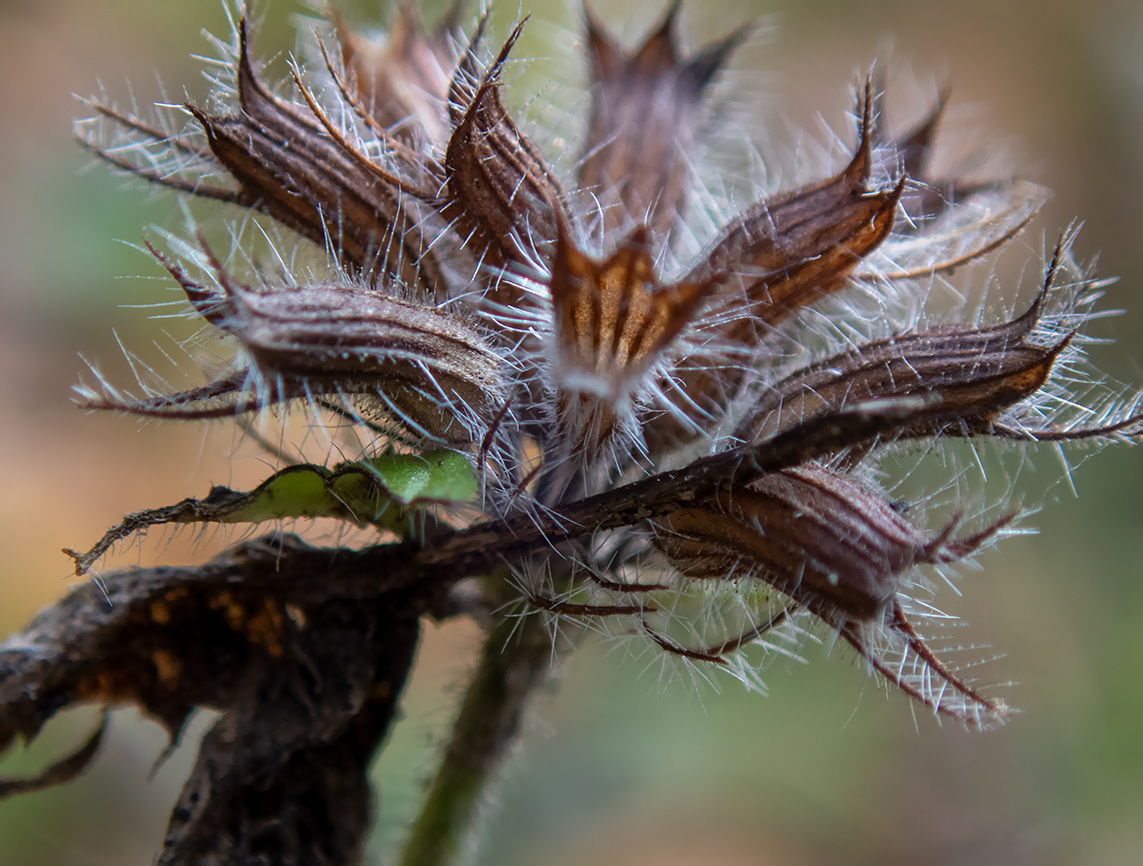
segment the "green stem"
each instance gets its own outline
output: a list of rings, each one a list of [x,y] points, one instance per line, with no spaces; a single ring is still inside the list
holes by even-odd
[[[553,657],[553,638],[541,616],[533,615],[521,618],[509,617],[492,629],[484,643],[480,662],[468,687],[455,722],[445,755],[402,854],[401,866],[443,866],[455,863],[468,848],[489,792],[518,738],[527,700],[548,675]]]

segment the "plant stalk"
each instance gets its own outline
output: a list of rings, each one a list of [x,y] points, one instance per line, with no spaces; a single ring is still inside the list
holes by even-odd
[[[474,839],[483,810],[491,798],[490,793],[519,736],[528,699],[546,679],[554,659],[553,638],[542,616],[531,615],[520,618],[509,616],[494,627],[484,643],[479,664],[463,698],[443,760],[409,836],[400,861],[401,866],[443,866],[456,863],[475,847]]]

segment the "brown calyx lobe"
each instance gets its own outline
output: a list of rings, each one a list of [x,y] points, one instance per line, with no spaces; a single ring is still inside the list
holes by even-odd
[[[330,11],[342,57],[342,62],[359,100],[380,127],[413,145],[427,144],[443,148],[448,140],[447,104],[452,70],[457,65],[458,55],[450,39],[450,33],[456,28],[462,0],[456,0],[431,32],[426,32],[420,20],[417,5],[407,0],[398,4],[394,21],[383,41],[372,40],[352,31],[336,7]]]
[[[858,146],[846,168],[832,179],[755,203],[724,228],[701,261],[690,269],[686,281],[715,281],[706,315],[696,322],[697,338],[718,347],[683,360],[666,386],[686,393],[694,420],[687,425],[671,414],[647,420],[646,431],[647,444],[654,453],[690,440],[713,423],[698,412],[716,419],[743,384],[744,358],[769,337],[774,328],[804,308],[845,287],[855,267],[890,235],[906,180],[903,176],[892,189],[870,192],[869,185],[873,165],[871,83],[867,82],[862,104]]]
[[[526,262],[531,248],[547,253],[556,236],[556,218],[568,219],[562,190],[539,149],[514,123],[501,102],[499,75],[523,27],[523,20],[511,33],[493,64],[473,87],[477,33],[459,66],[450,93],[450,111],[454,124],[444,158],[444,198],[434,203],[441,215],[452,222],[454,232],[463,239],[464,245],[478,260],[497,268]]]
[[[904,397],[917,394],[932,395],[933,405],[918,414],[898,435],[907,438],[937,434],[965,435],[994,433],[992,420],[1006,408],[1035,394],[1046,382],[1056,359],[1068,343],[1067,337],[1051,347],[1027,342],[1038,320],[1044,293],[1031,309],[1012,321],[989,327],[946,325],[880,340],[824,360],[801,370],[769,388],[734,435],[746,441],[757,441],[812,416],[871,399]]]
[[[972,537],[967,544],[947,540],[948,529],[934,540],[898,513],[881,496],[840,472],[811,464],[770,474],[701,505],[681,509],[655,522],[656,544],[685,576],[696,579],[756,578],[773,586],[836,628],[851,622],[871,622],[880,617],[897,593],[902,571],[916,564],[942,562],[968,555],[987,535]]]
[[[896,161],[896,168],[909,177],[911,185],[902,198],[902,207],[910,217],[910,224],[920,226],[949,210],[967,197],[997,184],[986,181],[968,181],[955,177],[935,176],[932,170],[932,158],[937,132],[948,105],[950,94],[949,87],[942,88],[929,112],[913,126],[894,136],[888,134],[885,119],[883,81],[878,80],[874,89],[875,111],[877,119],[873,132],[873,141],[875,148],[882,150]]]
[[[192,105],[187,107],[203,127],[212,153],[239,185],[238,204],[262,211],[320,246],[330,245],[346,267],[353,272],[393,277],[431,293],[445,283],[442,271],[430,248],[423,215],[410,213],[399,188],[370,171],[329,137],[325,130],[272,94],[256,75],[249,54],[245,22],[241,23],[237,82],[240,111],[232,116],[213,116]]]
[[[632,408],[645,384],[646,373],[678,338],[712,287],[713,282],[664,284],[657,279],[650,249],[652,236],[645,226],[637,227],[608,258],[598,262],[585,254],[573,243],[568,226],[560,220],[549,286],[553,307],[556,419],[561,440],[593,461],[603,445],[618,435],[630,435],[633,425]]]
[[[610,35],[585,3],[584,11],[593,86],[587,139],[578,177],[581,186],[591,192],[600,204],[605,238],[635,222],[645,222],[656,235],[667,236],[684,218],[689,190],[687,177],[688,151],[698,139],[704,111],[703,94],[730,54],[750,34],[750,26],[743,26],[689,60],[681,60],[674,33],[680,3],[673,1],[659,27],[636,49],[628,53]]]
[[[842,288],[855,266],[887,238],[893,227],[896,208],[905,187],[904,177],[892,188],[875,192],[869,189],[872,166],[871,115],[871,83],[866,82],[859,142],[855,155],[843,171],[826,182],[802,188],[752,205],[744,214],[729,224],[712,246],[705,259],[691,271],[690,279],[718,274],[728,275],[719,293],[728,305],[742,313],[724,327],[728,336],[752,342],[798,310]]]
[[[204,388],[134,401],[110,400],[88,402],[91,408],[115,409],[141,415],[201,419],[258,411],[272,404],[298,398],[361,396],[368,414],[391,415],[438,440],[458,445],[471,443],[475,429],[487,427],[505,399],[508,387],[502,360],[479,330],[448,309],[381,295],[358,284],[316,283],[259,291],[233,281],[200,234],[199,241],[222,292],[210,291],[191,280],[184,270],[147,243],[148,248],[181,285],[195,309],[216,327],[236,337],[251,368],[228,375]],[[251,382],[264,383],[251,393]]]
[[[650,251],[651,235],[647,227],[639,226],[607,259],[598,262],[583,254],[568,236],[568,226],[560,223],[549,288],[552,296],[558,350],[567,365],[618,380],[628,380],[641,374],[682,331],[711,287],[711,282],[665,285],[658,280]]]

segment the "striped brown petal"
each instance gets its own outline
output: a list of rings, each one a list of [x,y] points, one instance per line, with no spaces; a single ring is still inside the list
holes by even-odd
[[[840,174],[828,181],[756,203],[724,229],[703,261],[693,269],[688,279],[699,279],[720,273],[728,277],[720,292],[728,311],[722,327],[731,338],[749,342],[796,311],[842,288],[856,265],[890,235],[897,205],[904,190],[904,178],[892,189],[871,192],[868,187],[872,163],[871,142],[870,87],[867,83],[857,154]]]
[[[321,246],[330,245],[348,269],[363,274],[383,273],[431,293],[440,290],[445,278],[430,246],[434,233],[422,214],[412,212],[400,189],[369,169],[334,140],[318,124],[269,91],[256,74],[249,56],[245,22],[241,25],[237,83],[240,111],[230,116],[214,116],[193,106],[187,106],[205,130],[211,152],[239,185],[238,203],[265,213]]]
[[[1044,293],[1030,310],[1012,321],[991,327],[950,325],[876,341],[814,364],[769,387],[735,435],[757,442],[810,417],[840,409],[847,404],[878,398],[894,398],[920,394],[936,398],[928,409],[915,415],[910,426],[899,431],[902,436],[993,434],[996,430],[992,422],[1005,409],[1037,392],[1047,381],[1054,362],[1069,342],[1067,338],[1047,347],[1027,340],[1039,319]]]
[[[446,151],[444,196],[436,205],[472,254],[494,268],[527,261],[531,250],[547,250],[555,239],[557,215],[564,216],[563,192],[540,151],[510,118],[501,101],[499,77],[504,64],[523,27],[523,21],[510,34],[495,61],[477,82],[473,81],[478,30],[456,74],[450,96],[453,128]]]
[[[593,86],[586,147],[579,173],[580,186],[592,192],[600,204],[605,238],[635,222],[645,222],[656,235],[664,236],[683,220],[688,192],[687,165],[701,129],[704,92],[733,50],[749,35],[750,27],[742,27],[690,59],[681,60],[675,38],[675,26],[680,3],[673,1],[659,27],[635,50],[628,52],[609,34],[585,3],[588,50]]]
[[[647,227],[638,227],[609,258],[597,263],[575,247],[563,222],[558,224],[557,242],[549,286],[553,305],[553,373],[559,404],[557,415],[562,439],[592,459],[613,434],[617,415],[629,414],[636,398],[646,386],[647,373],[684,328],[711,287],[711,282],[663,285],[655,275]]]
[[[403,2],[398,5],[395,21],[383,40],[370,39],[351,30],[336,8],[331,11],[344,67],[348,73],[358,99],[378,125],[400,138],[414,144],[423,142],[443,148],[448,140],[447,101],[452,72],[459,57],[448,35],[455,28],[460,4],[457,0],[431,33],[424,30],[415,3]]]
[[[393,419],[417,435],[456,445],[481,439],[506,401],[508,388],[501,358],[475,328],[446,309],[383,296],[356,284],[317,283],[263,292],[232,282],[208,252],[222,293],[214,292],[192,281],[182,269],[159,256],[185,290],[194,307],[208,320],[237,339],[248,367],[201,389],[141,400],[123,399],[114,394],[86,399],[87,408],[115,409],[141,415],[187,418],[226,417],[290,400],[332,397],[336,409],[347,401],[361,416]]]
[[[768,583],[839,632],[877,670],[909,694],[937,711],[980,726],[1000,721],[1007,708],[979,694],[932,654],[905,617],[902,591],[913,584],[905,573],[915,565],[953,562],[973,553],[1012,518],[1005,518],[980,532],[960,539],[952,538],[952,525],[934,538],[901,515],[878,493],[839,472],[809,463],[798,468],[772,473],[713,500],[683,508],[655,522],[655,543],[686,578],[707,580],[748,579]],[[901,656],[901,666],[894,671],[886,661],[893,652]],[[917,681],[932,681],[945,688],[925,688]]]

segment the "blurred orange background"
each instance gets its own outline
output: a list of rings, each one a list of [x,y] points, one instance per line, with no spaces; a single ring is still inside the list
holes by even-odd
[[[903,695],[885,695],[844,652],[807,648],[808,665],[775,665],[767,675],[770,696],[747,695],[737,683],[717,681],[718,689],[659,683],[658,666],[591,647],[575,656],[559,689],[540,701],[523,747],[498,790],[479,862],[489,864],[774,864],[1135,864],[1143,859],[1143,450],[1123,447],[1074,457],[1076,498],[1065,483],[1050,487],[1043,510],[1029,520],[1041,534],[1010,539],[962,576],[963,600],[940,598],[970,622],[965,643],[987,641],[1005,654],[983,676],[1020,681],[1006,695],[1023,712],[997,733],[971,734],[914,714]],[[176,203],[90,164],[70,137],[70,120],[85,111],[70,95],[94,93],[100,80],[125,103],[129,80],[141,105],[158,98],[157,71],[176,100],[201,98],[206,88],[192,53],[209,53],[199,30],[227,31],[218,0],[154,3],[147,0],[0,0],[0,263],[0,634],[15,630],[75,581],[61,546],[84,547],[127,512],[205,494],[211,484],[251,485],[265,473],[264,461],[230,431],[81,414],[68,393],[89,357],[117,384],[133,381],[112,334],[144,355],[161,328],[185,335],[183,322],[154,321],[134,305],[169,299],[156,264],[117,240],[136,242],[148,224],[182,225]],[[1086,221],[1077,248],[1084,258],[1101,251],[1101,273],[1121,276],[1102,306],[1128,311],[1095,330],[1119,341],[1094,352],[1099,366],[1120,380],[1143,385],[1143,4],[1126,0],[925,3],[912,0],[690,3],[683,9],[684,42],[698,47],[751,16],[763,15],[764,32],[736,56],[734,78],[756,102],[820,134],[818,115],[845,135],[850,86],[875,58],[891,57],[889,79],[952,84],[951,122],[987,151],[997,142],[1018,154],[1022,174],[1054,188],[1056,196],[1018,246],[1037,251],[1075,217]],[[94,771],[70,787],[0,803],[0,864],[149,864],[193,751],[193,738],[148,781],[164,735],[132,711],[122,711]],[[379,863],[415,806],[479,636],[470,623],[429,626],[403,721],[378,766],[380,814],[369,857]],[[535,16],[514,56],[544,59],[577,44],[577,11],[540,1],[523,7]],[[226,542],[226,536],[159,533],[104,564],[199,561]],[[75,744],[94,716],[67,712],[32,748],[5,756],[3,774],[32,772]],[[272,0],[255,45],[261,57],[292,48],[292,18],[303,6]],[[658,6],[615,0],[595,5],[605,20],[631,41],[661,12]],[[1055,480],[1060,466],[1048,448],[1024,472]],[[543,82],[523,74],[509,92],[518,106]],[[349,4],[351,21],[378,14],[378,2]],[[503,34],[517,7],[505,3],[495,23]],[[1023,298],[1037,280],[1029,267]]]

